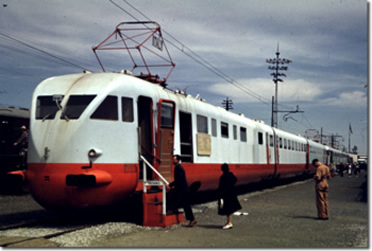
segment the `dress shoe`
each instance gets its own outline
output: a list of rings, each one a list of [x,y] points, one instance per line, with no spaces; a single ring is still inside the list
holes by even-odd
[[[192,227],[198,222],[195,220],[191,221],[190,220],[189,224],[183,226],[188,227]]]

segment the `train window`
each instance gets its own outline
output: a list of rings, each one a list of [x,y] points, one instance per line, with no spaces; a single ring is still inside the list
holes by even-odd
[[[288,140],[288,150],[291,150],[291,142],[292,141]]]
[[[221,123],[221,135],[223,138],[227,138],[229,137],[228,128],[228,123],[222,122]]]
[[[36,119],[41,120],[39,119],[46,120],[51,120],[55,118],[55,115],[57,111],[61,108],[60,104],[64,96],[60,95],[59,94],[57,99],[55,94],[54,96],[40,96],[37,98]]]
[[[283,148],[283,141],[281,137],[279,139],[279,144],[280,148]]]
[[[161,127],[164,128],[173,128],[174,126],[174,104],[169,102],[164,102],[164,100],[161,104]]]
[[[233,125],[233,134],[234,140],[237,140],[237,126],[235,125]]]
[[[247,142],[247,135],[246,128],[242,127],[240,127],[240,140],[243,142]]]
[[[216,119],[211,118],[213,119],[211,119],[212,129],[212,136],[216,137],[217,135],[217,123]]]
[[[270,146],[273,147],[274,145],[273,135],[270,135]]]
[[[133,117],[133,100],[132,98],[122,97],[122,121],[125,122],[133,122],[134,118]]]
[[[207,135],[208,131],[208,121],[207,117],[201,115],[197,115],[197,131],[201,133],[206,133]]]
[[[284,139],[283,143],[284,147],[284,149],[287,149],[287,139]]]
[[[258,132],[258,144],[263,145],[263,133],[262,132]]]
[[[90,103],[96,96],[97,95],[71,95],[69,98],[67,103],[62,113],[61,118],[62,119],[67,119],[65,120],[74,119],[78,119],[83,112]]]
[[[118,120],[118,98],[115,96],[107,96],[105,99],[99,106],[91,116],[90,118],[93,119],[109,120],[116,121]]]

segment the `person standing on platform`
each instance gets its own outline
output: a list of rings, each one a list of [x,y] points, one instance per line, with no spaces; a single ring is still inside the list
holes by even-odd
[[[192,227],[197,223],[194,217],[190,203],[190,190],[187,183],[185,172],[183,168],[180,163],[180,156],[178,155],[174,155],[173,158],[173,164],[175,165],[174,172],[174,181],[169,184],[169,187],[174,188],[181,205],[183,208],[185,213],[186,219],[187,220],[189,220],[189,224],[185,226],[190,227]]]
[[[235,190],[235,186],[237,179],[232,172],[230,172],[227,164],[225,163],[220,167],[223,173],[220,178],[218,191],[221,199],[223,203],[220,206],[219,215],[227,215],[227,223],[223,227],[223,229],[229,229],[233,228],[232,219],[232,214],[242,208],[238,200],[237,195]]]
[[[329,190],[328,180],[328,178],[329,180],[331,175],[328,167],[320,162],[317,158],[312,161],[312,165],[317,168],[316,173],[314,176],[314,179],[316,183],[316,203],[318,214],[318,218],[321,220],[328,220],[328,188]]]

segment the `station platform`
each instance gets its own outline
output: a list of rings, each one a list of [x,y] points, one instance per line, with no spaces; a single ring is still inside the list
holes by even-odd
[[[156,228],[149,230],[107,239],[91,246],[96,247],[115,247],[126,248],[130,247],[175,248],[272,248],[365,248],[369,247],[369,216],[367,196],[368,187],[367,183],[368,175],[364,170],[357,178],[354,174],[349,177],[346,173],[343,177],[335,176],[329,182],[329,221],[317,220],[317,211],[315,201],[315,185],[313,179],[302,181],[241,195],[238,197],[242,207],[242,214],[233,216],[233,229],[223,230],[221,226],[225,225],[226,217],[217,215],[217,202],[194,205],[193,209],[197,224],[192,228],[183,227],[179,225],[166,228]]]

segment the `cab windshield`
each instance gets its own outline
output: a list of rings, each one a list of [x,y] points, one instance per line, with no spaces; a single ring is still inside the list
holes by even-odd
[[[87,107],[96,96],[97,95],[71,95],[61,115],[61,119],[64,119],[68,120],[73,119],[78,119]]]

